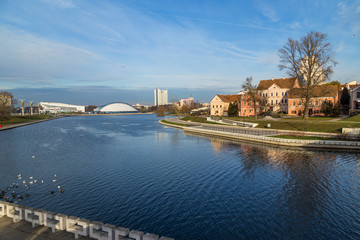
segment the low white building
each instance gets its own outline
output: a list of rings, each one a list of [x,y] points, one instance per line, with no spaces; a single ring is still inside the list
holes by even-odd
[[[40,102],[40,104],[41,108],[40,113],[58,113],[77,112],[85,112],[85,106],[78,105],[74,105],[62,103],[46,102]]]
[[[97,108],[93,111],[95,112],[102,113],[135,113],[139,111],[127,103],[111,103]]]

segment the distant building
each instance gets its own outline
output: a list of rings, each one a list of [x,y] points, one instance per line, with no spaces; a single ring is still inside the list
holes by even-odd
[[[350,115],[359,114],[360,112],[360,85],[356,87],[349,90],[350,97],[350,101],[349,106],[350,107],[349,111]]]
[[[167,90],[161,90],[157,88],[154,91],[154,104],[155,106],[166,105],[168,104],[168,95]]]
[[[338,86],[334,85],[328,86],[319,85],[314,87],[311,91],[311,96],[314,96],[310,99],[309,106],[309,115],[324,115],[321,111],[321,106],[324,101],[330,101],[334,104],[338,102]],[[288,110],[289,110],[288,115],[299,115],[303,114],[304,110],[304,104],[305,100],[302,95],[302,88],[295,88],[290,90],[289,94],[288,105],[289,103]]]
[[[267,104],[268,109],[272,111],[279,111],[288,113],[288,93],[290,89],[299,87],[299,84],[297,78],[286,78],[284,77],[279,79],[261,80],[257,88],[258,92],[261,96],[266,98]]]
[[[102,113],[135,113],[139,111],[127,103],[111,103],[97,108],[93,111],[95,112]]]
[[[85,106],[78,105],[74,105],[62,103],[44,102],[40,102],[40,105],[42,109],[39,111],[42,113],[57,113],[76,112],[85,112]]]
[[[179,109],[180,108],[184,106],[186,106],[190,107],[194,105],[194,98],[192,97],[188,98],[182,99],[176,103],[176,105]]]
[[[241,99],[242,95],[217,95],[211,100],[210,105],[210,114],[214,116],[228,116],[228,108],[230,103],[234,103],[235,102],[237,103],[242,100]]]
[[[314,56],[311,64],[312,66],[312,71],[310,76],[312,76],[311,84],[314,84],[314,80],[315,80],[317,85],[320,85],[324,83],[323,69],[320,65],[319,67],[318,63]],[[307,72],[309,69],[309,58],[307,57],[305,57],[301,62],[300,72],[305,82],[307,81],[307,76],[309,73]]]

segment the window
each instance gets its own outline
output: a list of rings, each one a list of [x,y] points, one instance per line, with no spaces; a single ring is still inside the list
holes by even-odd
[[[244,113],[246,113],[246,109],[244,109]]]
[[[284,100],[282,98],[281,103],[284,103]]]
[[[273,100],[271,100],[271,105],[273,105]]]
[[[315,102],[316,107],[317,106],[319,105],[319,101],[317,99]]]
[[[278,96],[278,92],[276,92],[276,96]]]
[[[213,108],[215,108],[215,105],[213,105]]]
[[[296,110],[292,110],[294,111],[291,111],[291,114],[296,114]]]
[[[249,111],[251,114],[252,110],[252,109],[250,109]]]
[[[292,105],[295,106],[296,104],[295,100],[294,102],[293,100]]]
[[[301,105],[301,101],[298,101],[298,105]]]
[[[357,98],[360,98],[360,92],[357,92]]]
[[[271,96],[273,96],[273,93],[271,93]]]
[[[222,105],[220,105],[220,108],[222,108]]]
[[[287,102],[287,99],[284,100],[286,105]]]
[[[287,92],[285,92],[285,96],[287,96]]]
[[[268,93],[266,93],[266,98],[268,95]]]
[[[284,96],[284,92],[282,92],[282,96]]]
[[[278,100],[276,98],[276,104],[278,104]]]
[[[218,108],[218,105],[216,105],[216,108]]]

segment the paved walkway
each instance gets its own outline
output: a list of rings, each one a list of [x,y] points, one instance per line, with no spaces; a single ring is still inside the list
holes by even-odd
[[[38,226],[33,229],[31,223],[24,221],[20,221],[14,224],[12,219],[5,216],[0,218],[0,239],[3,240],[50,240],[48,239],[55,240],[66,240],[75,239],[74,234],[64,231],[57,231],[56,233],[52,233],[50,228],[43,226]],[[93,238],[79,236],[79,239],[88,240]]]

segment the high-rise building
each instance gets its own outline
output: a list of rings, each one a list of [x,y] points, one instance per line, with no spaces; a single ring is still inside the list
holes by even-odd
[[[154,104],[155,106],[164,105],[168,104],[168,97],[167,90],[161,90],[157,88],[154,91]]]

